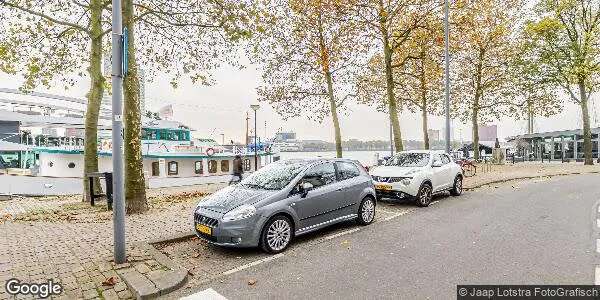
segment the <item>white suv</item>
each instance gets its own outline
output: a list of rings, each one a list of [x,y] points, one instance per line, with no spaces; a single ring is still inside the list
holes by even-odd
[[[449,191],[454,196],[459,196],[462,192],[462,184],[463,176],[461,167],[453,161],[450,156],[440,151],[433,151],[426,150],[422,151],[408,151],[400,152],[393,156],[382,166],[376,167],[370,172],[374,182],[378,198],[414,199],[417,205],[425,207],[431,203],[432,195],[438,193]]]

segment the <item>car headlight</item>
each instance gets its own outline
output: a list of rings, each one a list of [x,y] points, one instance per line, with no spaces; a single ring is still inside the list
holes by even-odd
[[[223,220],[226,221],[234,221],[248,218],[252,216],[256,213],[256,209],[254,206],[250,205],[242,205],[228,212],[223,216]]]

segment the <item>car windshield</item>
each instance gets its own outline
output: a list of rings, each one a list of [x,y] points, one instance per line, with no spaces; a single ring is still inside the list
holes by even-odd
[[[306,163],[301,161],[280,161],[268,165],[253,173],[248,177],[239,182],[242,186],[254,189],[278,190],[282,189],[289,184],[291,180],[295,178],[303,169],[306,165]]]
[[[400,153],[390,159],[386,164],[386,166],[412,167],[422,167],[427,165],[431,156],[427,153]]]

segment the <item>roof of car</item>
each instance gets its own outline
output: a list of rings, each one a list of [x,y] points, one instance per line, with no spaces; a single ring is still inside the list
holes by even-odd
[[[345,158],[296,158],[292,159],[289,159],[281,160],[282,162],[295,163],[314,163],[322,161],[340,161],[355,162],[356,160],[349,159]]]
[[[445,153],[445,151],[441,150],[408,150],[406,151],[401,151],[397,153]]]

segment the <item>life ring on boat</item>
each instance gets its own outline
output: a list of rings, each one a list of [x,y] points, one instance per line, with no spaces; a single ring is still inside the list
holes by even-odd
[[[213,156],[215,154],[215,150],[212,148],[207,148],[206,150],[206,154],[209,156]]]

